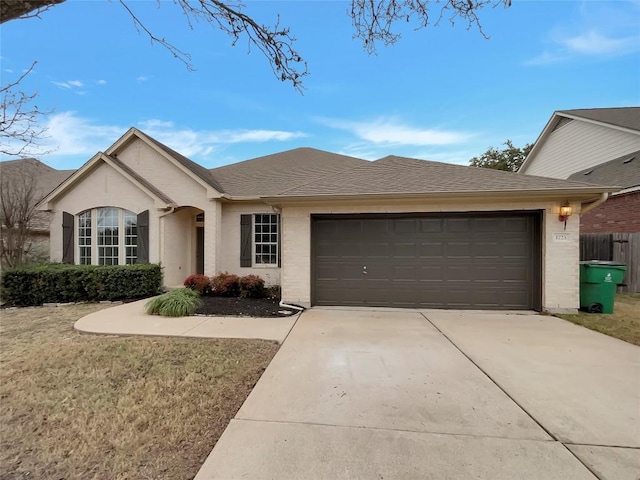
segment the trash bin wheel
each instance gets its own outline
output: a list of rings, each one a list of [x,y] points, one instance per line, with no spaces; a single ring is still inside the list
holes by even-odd
[[[601,314],[603,311],[603,305],[599,303],[590,304],[587,310],[588,313]]]

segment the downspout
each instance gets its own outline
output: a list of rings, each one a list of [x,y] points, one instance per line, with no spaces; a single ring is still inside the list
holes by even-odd
[[[282,299],[279,303],[279,307],[294,309],[300,312],[306,310],[304,309],[306,308],[295,305],[284,303]],[[272,205],[272,210],[278,214],[281,214],[282,210],[281,208],[276,206]]]
[[[609,194],[608,192],[604,192],[599,199],[593,202],[588,204],[583,208],[581,210],[580,215],[585,214],[604,203],[609,198]]]

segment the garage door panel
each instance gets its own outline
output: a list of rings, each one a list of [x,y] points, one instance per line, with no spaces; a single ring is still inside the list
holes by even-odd
[[[494,308],[525,309],[534,308],[539,290],[539,240],[534,237],[539,227],[540,215],[523,212],[482,214],[382,215],[371,218],[364,216],[349,218],[337,215],[314,219],[313,232],[313,303],[319,305],[347,305],[400,306],[418,308]]]

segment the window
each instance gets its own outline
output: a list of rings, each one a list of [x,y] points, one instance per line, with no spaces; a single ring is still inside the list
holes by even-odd
[[[78,215],[78,234],[79,256],[79,263],[82,265],[87,265],[91,264],[91,248],[92,242],[91,215],[91,211],[86,211]]]
[[[95,264],[103,265],[136,264],[137,260],[138,241],[137,236],[137,215],[130,211],[112,207],[105,207],[84,211],[77,216],[78,220],[77,242],[79,263],[85,265]],[[94,244],[97,248],[91,248]]]
[[[254,214],[254,256],[255,264],[259,264],[278,265],[278,248],[279,220],[277,214]]]

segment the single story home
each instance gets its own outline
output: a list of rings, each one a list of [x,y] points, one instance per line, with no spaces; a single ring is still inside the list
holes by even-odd
[[[283,301],[307,307],[315,305],[414,307],[419,308],[570,310],[578,307],[579,213],[616,188],[606,186],[392,156],[372,162],[309,148],[301,148],[208,170],[133,127],[110,147],[92,158],[44,198],[38,207],[52,213],[51,236],[51,259],[73,263],[106,265],[161,262],[166,286],[180,285],[188,275],[199,272],[212,275],[225,270],[239,275],[258,274],[270,284],[281,284]]]

